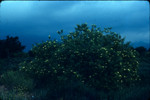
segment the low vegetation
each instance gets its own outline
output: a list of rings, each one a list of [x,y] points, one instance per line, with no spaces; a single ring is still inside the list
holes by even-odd
[[[145,49],[144,47],[140,47],[134,48],[130,46],[130,42],[125,42],[125,38],[123,38],[118,34],[111,31],[111,28],[106,28],[102,30],[94,25],[93,24],[90,29],[87,24],[77,25],[74,32],[72,32],[67,35],[63,35],[63,30],[57,32],[60,35],[61,41],[57,41],[55,38],[53,41],[49,35],[49,40],[41,43],[37,43],[27,54],[22,51],[25,47],[21,45],[17,37],[11,37],[7,36],[6,40],[0,40],[0,48],[2,48],[0,54],[0,99],[5,100],[45,100],[148,100],[150,93],[150,62],[149,64],[150,56],[150,50]]]

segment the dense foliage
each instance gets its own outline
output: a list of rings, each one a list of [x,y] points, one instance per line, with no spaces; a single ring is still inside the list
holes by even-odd
[[[71,34],[66,35],[62,35],[62,32],[58,32],[61,37],[61,43],[55,40],[51,40],[38,44],[32,48],[32,52],[36,57],[31,61],[22,63],[22,67],[20,70],[27,73],[36,80],[37,80],[40,85],[48,83],[47,80],[54,83],[57,83],[65,81],[78,81],[87,86],[88,87],[94,88],[98,90],[113,90],[120,89],[124,87],[132,85],[132,84],[140,79],[137,72],[138,68],[138,61],[136,55],[136,51],[131,48],[129,42],[125,43],[123,38],[118,34],[111,32],[111,28],[106,28],[102,31],[93,24],[90,30],[86,23],[81,25],[77,25],[74,32],[69,33]]]

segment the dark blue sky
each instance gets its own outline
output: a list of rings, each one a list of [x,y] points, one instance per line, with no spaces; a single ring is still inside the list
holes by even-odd
[[[93,25],[91,24],[96,24],[97,26],[102,28],[107,27],[113,27],[112,31],[113,31],[120,34],[124,37],[125,36],[126,37],[126,41],[130,41],[133,43],[144,43],[149,44],[149,37],[150,39],[149,30],[149,3],[146,1],[4,1],[1,3],[0,12],[0,39],[4,39],[7,35],[14,36],[19,36],[20,40],[24,46],[25,44],[26,46],[26,50],[28,50],[33,46],[31,45],[42,41],[48,40],[48,35],[50,34],[52,38],[58,38],[57,31],[63,29],[65,34],[66,34],[73,31],[76,26],[76,24],[88,23],[89,26]]]

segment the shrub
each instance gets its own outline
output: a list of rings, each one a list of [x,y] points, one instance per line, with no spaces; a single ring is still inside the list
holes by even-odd
[[[65,81],[77,80],[88,87],[94,88],[98,90],[106,90],[104,91],[120,89],[124,87],[132,85],[140,79],[137,72],[138,68],[138,63],[136,55],[138,53],[132,49],[129,42],[126,43],[124,42],[125,38],[120,38],[122,37],[114,32],[111,32],[111,28],[105,28],[103,31],[96,27],[96,25],[92,25],[90,30],[86,23],[81,25],[77,25],[74,32],[69,33],[71,34],[66,35],[62,35],[60,31],[59,33],[61,37],[61,41],[51,40],[38,44],[33,47],[32,51],[36,57],[32,61],[28,62],[24,62],[20,70],[25,72],[32,76],[36,80],[40,81],[39,84],[43,82],[46,78],[54,83]],[[47,81],[44,83],[48,83]]]

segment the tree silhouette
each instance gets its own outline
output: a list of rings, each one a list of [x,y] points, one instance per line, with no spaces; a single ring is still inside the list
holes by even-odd
[[[139,56],[143,56],[147,50],[146,49],[145,47],[141,46],[134,49],[141,55]]]
[[[22,52],[22,51],[25,47],[26,46],[22,46],[20,41],[18,39],[20,38],[16,37],[11,37],[7,36],[5,40],[0,40],[0,58],[4,58],[13,57],[15,53]]]

